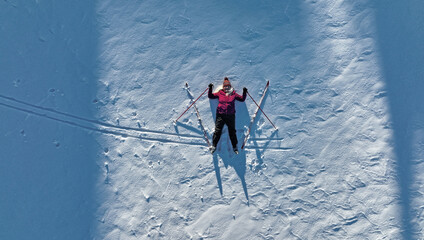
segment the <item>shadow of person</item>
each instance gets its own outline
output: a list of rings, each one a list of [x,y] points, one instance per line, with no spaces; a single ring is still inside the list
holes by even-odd
[[[220,174],[219,161],[217,154],[214,154],[213,157],[213,162],[216,176],[217,180],[218,187],[220,192],[221,196],[223,196],[223,192],[221,176]]]
[[[236,154],[230,153],[225,150],[214,154],[213,158],[216,176],[221,195],[223,195],[222,182],[220,174],[219,162],[219,158],[221,158],[225,167],[226,168],[230,167],[234,169],[241,182],[242,186],[247,202],[248,206],[249,204],[249,198],[246,180],[245,178],[246,172],[246,155],[245,151],[242,151],[238,154]]]
[[[246,153],[244,150],[237,155],[234,156],[234,158],[229,159],[229,165],[233,167],[241,181],[243,189],[247,202],[248,206],[249,204],[249,198],[247,186],[245,178],[246,170]]]

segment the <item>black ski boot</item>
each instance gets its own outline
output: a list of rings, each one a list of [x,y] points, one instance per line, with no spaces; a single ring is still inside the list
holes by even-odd
[[[211,154],[214,154],[215,150],[216,152],[216,147],[212,146],[210,149]]]

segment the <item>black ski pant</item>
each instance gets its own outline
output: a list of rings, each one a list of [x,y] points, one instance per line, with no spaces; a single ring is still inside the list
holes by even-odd
[[[229,135],[233,148],[236,148],[238,142],[236,134],[235,121],[235,114],[218,114],[217,112],[216,116],[215,131],[213,137],[213,146],[216,147],[220,139],[224,125],[227,125],[229,133]]]

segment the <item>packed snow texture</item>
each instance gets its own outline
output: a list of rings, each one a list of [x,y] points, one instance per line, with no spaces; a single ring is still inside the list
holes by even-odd
[[[0,239],[420,239],[424,239],[424,157],[424,80],[424,22],[422,1],[317,0],[157,1],[80,1],[6,0],[0,2],[0,123]],[[232,151],[228,133],[225,129],[215,155],[210,154],[194,109],[190,109],[177,123],[173,121],[192,103],[185,82],[196,99],[212,82],[217,89],[226,75],[239,94],[244,86],[257,102],[268,80],[271,84],[262,104],[263,110],[278,128],[277,132],[262,113],[258,113],[245,149],[236,156]],[[236,125],[240,148],[256,106],[248,96],[245,102],[236,104]],[[210,141],[213,133],[217,100],[209,100],[205,94],[196,103]]]

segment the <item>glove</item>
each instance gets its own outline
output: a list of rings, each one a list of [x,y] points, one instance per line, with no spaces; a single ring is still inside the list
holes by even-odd
[[[245,86],[243,89],[243,92],[247,92],[248,90]]]
[[[207,86],[209,86],[209,88],[213,88],[213,83],[211,83]]]

